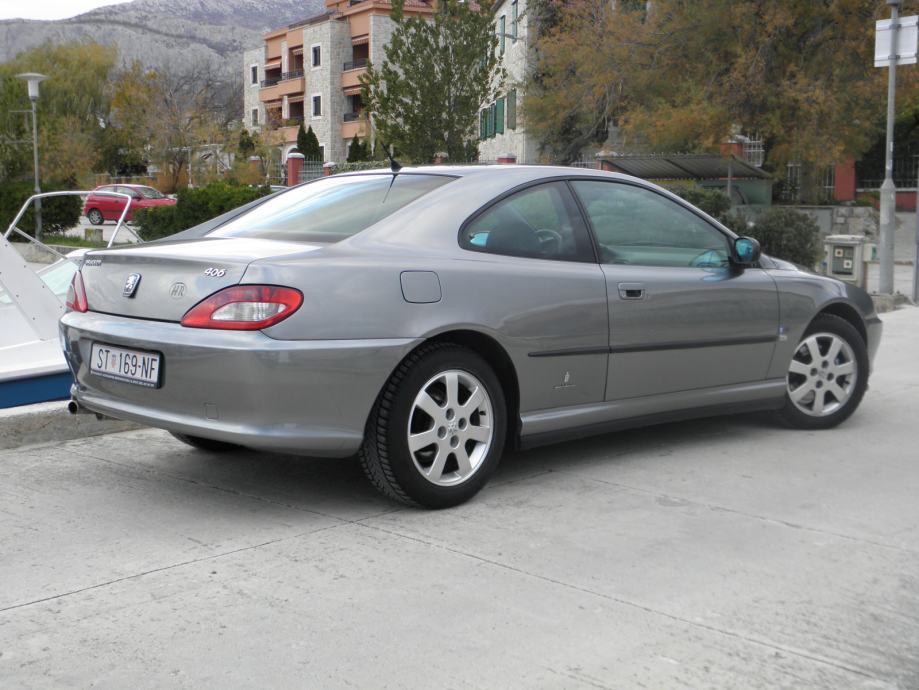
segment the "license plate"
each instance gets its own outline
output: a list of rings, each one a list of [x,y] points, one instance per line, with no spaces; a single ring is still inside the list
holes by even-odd
[[[101,343],[93,343],[91,351],[90,372],[101,377],[124,382],[153,388],[158,387],[160,371],[161,354],[121,348]]]

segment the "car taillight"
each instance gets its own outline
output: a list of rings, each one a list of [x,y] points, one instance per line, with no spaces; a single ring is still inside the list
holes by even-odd
[[[292,288],[266,285],[236,285],[224,289],[208,297],[190,309],[180,322],[185,327],[234,330],[259,330],[274,325],[294,313],[301,305],[303,301],[302,293]]]
[[[67,310],[82,313],[88,311],[88,304],[84,285],[80,271],[77,271],[74,275],[68,290],[65,303]]]

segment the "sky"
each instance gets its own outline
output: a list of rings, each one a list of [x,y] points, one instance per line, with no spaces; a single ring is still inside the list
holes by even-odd
[[[119,4],[130,0],[30,0],[0,0],[0,19],[22,18],[31,19],[60,19],[74,16],[101,6]]]

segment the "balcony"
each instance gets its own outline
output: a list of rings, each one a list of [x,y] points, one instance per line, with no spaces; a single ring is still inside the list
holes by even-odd
[[[302,95],[306,86],[306,81],[303,77],[303,69],[290,72],[284,72],[279,79],[272,84],[265,85],[264,83],[258,94],[259,100],[263,103],[280,100],[283,96]],[[270,79],[264,80],[270,82]]]
[[[367,58],[360,58],[347,62],[343,63],[343,71],[348,71],[352,70],[365,68],[368,62]]]
[[[341,78],[341,86],[347,93],[352,89],[358,89],[361,87],[360,76],[366,74],[366,60],[354,62],[364,62],[362,67],[355,67],[342,73]],[[353,63],[344,63],[347,64],[355,64]]]
[[[362,119],[358,116],[356,119],[344,121],[341,128],[341,135],[343,140],[350,140],[356,135],[360,138],[366,138],[368,135],[368,124],[366,120]],[[345,115],[352,115],[350,113]]]

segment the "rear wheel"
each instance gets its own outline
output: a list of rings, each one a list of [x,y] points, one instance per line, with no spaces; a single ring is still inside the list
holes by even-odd
[[[808,429],[823,429],[835,426],[850,416],[858,406],[866,389],[869,368],[866,345],[858,331],[844,319],[830,314],[821,314],[810,324],[791,359],[786,380],[786,401],[780,415],[786,423],[794,427]]]
[[[239,449],[238,445],[226,442],[173,432],[169,432],[173,437],[182,442],[197,449],[215,452],[224,452]]]
[[[88,211],[86,215],[89,221],[93,225],[102,225],[104,222],[104,218],[100,210],[93,208]]]
[[[458,345],[434,343],[419,348],[402,362],[385,386],[371,414],[360,456],[362,466],[369,479],[382,493],[401,502],[431,508],[444,508],[460,504],[473,496],[484,486],[497,466],[503,451],[507,423],[504,397],[499,381],[489,365],[478,355]]]

